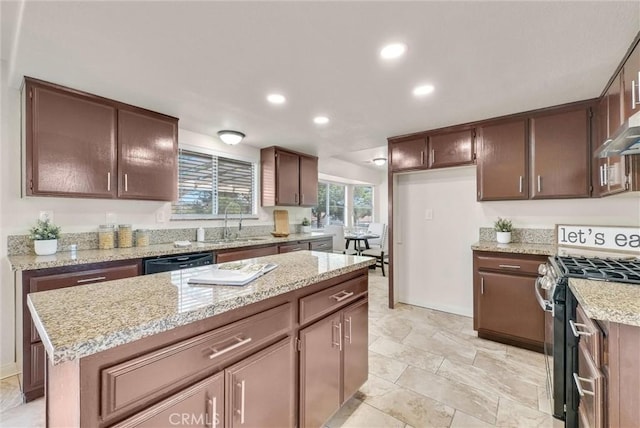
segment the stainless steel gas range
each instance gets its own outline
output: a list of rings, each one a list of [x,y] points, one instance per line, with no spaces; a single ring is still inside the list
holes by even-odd
[[[578,416],[577,412],[580,394],[575,384],[574,375],[578,370],[577,348],[579,332],[575,332],[576,310],[577,303],[568,286],[569,278],[579,278],[592,280],[628,283],[640,285],[640,255],[634,247],[619,252],[610,245],[606,251],[596,250],[591,247],[584,248],[559,246],[558,255],[550,257],[547,263],[540,265],[539,270],[540,276],[536,282],[536,297],[545,314],[545,342],[544,347],[546,359],[548,392],[551,400],[551,407],[554,417],[565,420],[565,427],[578,427]],[[619,233],[608,234],[615,244],[615,238],[620,234],[619,242],[629,235],[633,237],[640,233],[639,228],[615,228],[623,231]],[[593,237],[600,228],[583,226],[585,233],[590,230]],[[561,238],[560,226],[558,226],[559,245]]]

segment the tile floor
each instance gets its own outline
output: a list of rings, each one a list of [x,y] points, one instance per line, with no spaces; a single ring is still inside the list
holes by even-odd
[[[326,424],[328,428],[345,427],[363,428],[386,427],[410,428],[435,427],[560,427],[564,424],[550,417],[545,387],[545,372],[543,355],[477,338],[470,318],[402,304],[393,310],[387,309],[387,281],[378,270],[370,272],[370,298],[369,305],[370,327],[369,379],[357,394]],[[0,381],[0,427],[44,427],[44,401],[40,399],[25,405],[20,404],[18,377],[11,377]]]

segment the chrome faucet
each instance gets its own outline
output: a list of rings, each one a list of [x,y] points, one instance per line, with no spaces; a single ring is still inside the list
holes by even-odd
[[[242,229],[242,223],[243,217],[242,212],[242,208],[236,201],[231,201],[226,205],[224,213],[224,220],[223,239],[228,240],[232,236],[230,227],[228,227],[228,210],[231,205],[235,205],[238,209],[240,216],[238,228],[238,234]]]

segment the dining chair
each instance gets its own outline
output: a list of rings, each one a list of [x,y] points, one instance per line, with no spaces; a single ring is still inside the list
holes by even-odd
[[[361,252],[361,255],[365,256],[376,257],[376,266],[382,267],[381,268],[383,276],[386,276],[384,264],[388,264],[388,242],[387,225],[383,223],[383,227],[381,237],[380,246],[375,248],[366,249]]]
[[[369,247],[380,247],[381,242],[384,228],[387,225],[383,223],[370,223],[368,227],[367,233],[374,234],[379,236],[379,238],[368,239]]]
[[[340,254],[357,255],[357,251],[350,249],[345,249],[344,227],[340,225],[328,225],[324,227],[324,231],[329,234],[333,234],[333,253]]]

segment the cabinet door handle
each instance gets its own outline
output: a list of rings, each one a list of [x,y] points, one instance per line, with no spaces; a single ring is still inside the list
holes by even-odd
[[[241,339],[237,337],[233,338],[238,342],[220,350],[218,350],[214,348],[211,348],[213,352],[209,355],[209,359],[213,359],[240,347],[250,342],[251,342],[252,338],[250,337],[245,339]]]
[[[210,418],[210,423],[207,423],[208,426],[209,424],[212,428],[216,428],[218,424],[217,419],[217,397],[214,396],[213,398],[209,400],[210,410],[211,413]]]
[[[582,335],[587,336],[591,336],[595,333],[593,332],[588,330],[588,326],[586,324],[580,323],[576,323],[572,320],[569,320],[570,327],[575,337],[578,337]],[[586,330],[579,330],[578,327],[582,327]]]
[[[95,277],[78,280],[77,281],[78,284],[91,282],[96,281],[105,280],[106,278],[105,276],[101,276],[99,277]]]
[[[340,302],[354,295],[354,292],[349,292],[345,290],[342,291],[331,296],[329,297],[336,300],[336,302]]]
[[[635,82],[636,81],[632,80],[631,87],[631,95],[632,93],[631,102],[631,109],[634,109],[636,104],[636,95],[635,86]]]
[[[541,192],[542,183],[541,179],[541,175],[538,175],[537,178],[537,191],[540,192]]]
[[[603,180],[603,165],[600,165],[599,168],[599,174],[600,186],[602,186],[604,185]]]
[[[433,149],[431,149],[431,162],[430,162],[432,166],[435,162],[435,150]]]
[[[609,166],[607,165],[603,165],[603,185],[608,185],[609,177]]]
[[[520,269],[522,267],[518,265],[517,265],[499,264],[499,267],[502,268]]]
[[[237,383],[237,387],[240,387],[241,392],[240,393],[240,407],[241,408],[236,411],[240,416],[240,424],[244,424],[245,418],[245,380],[243,380],[239,383]]]
[[[332,346],[338,347],[339,351],[342,351],[342,323],[337,323],[339,324],[332,324]],[[334,339],[334,332],[337,327],[338,331],[337,338],[338,338],[337,343]]]
[[[111,191],[111,172],[108,172],[107,175],[107,190],[110,191]]]
[[[126,172],[124,175],[124,185],[125,189],[124,189],[126,193],[128,190],[128,175]]]
[[[519,179],[519,192],[522,193],[523,193],[523,176],[520,176]]]
[[[480,289],[482,296],[484,293],[484,277],[481,276],[481,291]]]
[[[421,151],[421,165],[424,165],[424,151]]]
[[[581,384],[581,382],[586,382],[590,384],[593,388],[595,385],[595,383],[593,379],[579,377],[577,373],[573,373],[573,376],[575,384],[579,393],[580,397],[584,397],[586,395],[596,396],[594,390],[588,390],[583,388]]]
[[[345,332],[345,339],[348,339],[350,345],[352,342],[352,329],[351,324],[352,326],[351,317],[345,319],[345,324],[349,323],[348,324],[348,336],[346,330]]]

